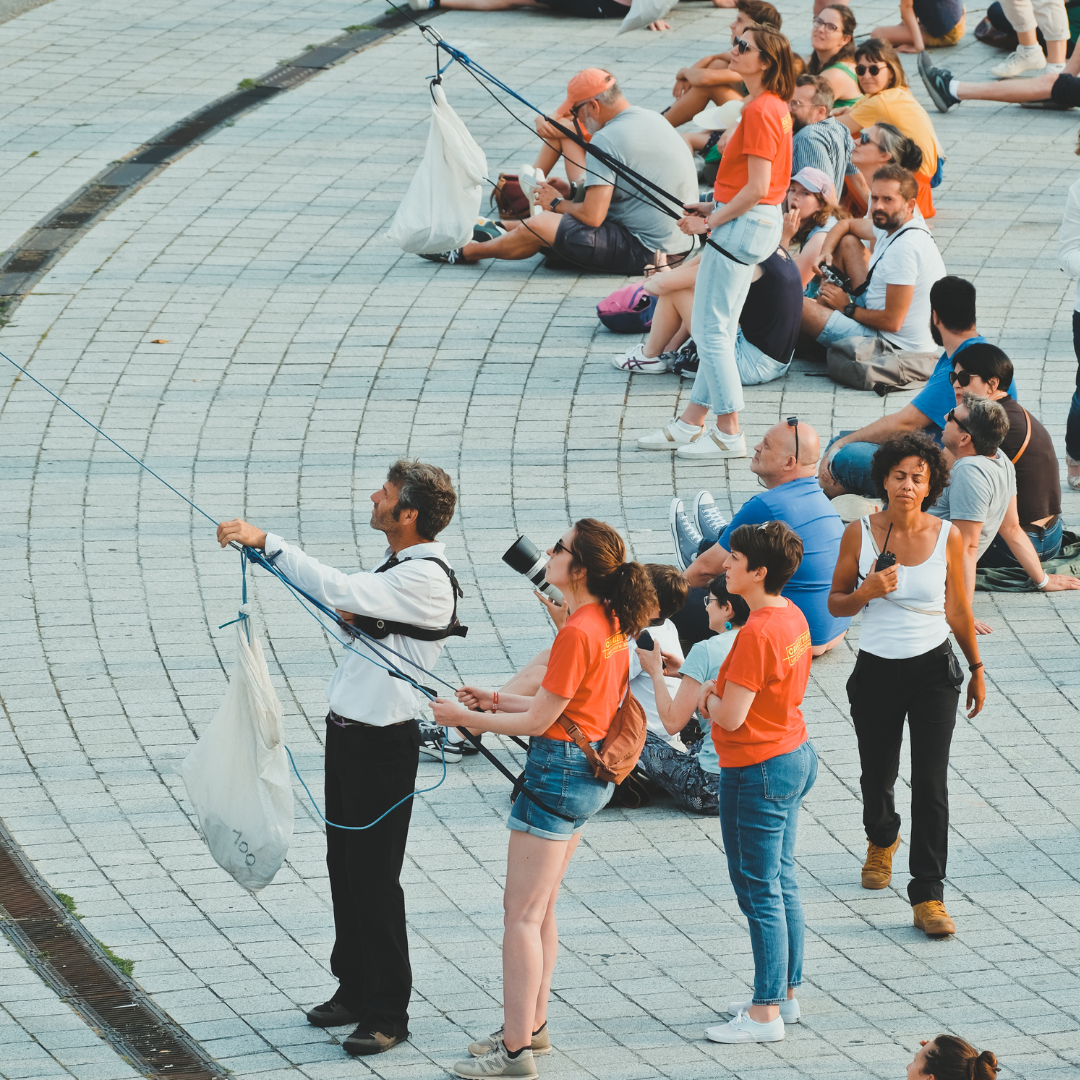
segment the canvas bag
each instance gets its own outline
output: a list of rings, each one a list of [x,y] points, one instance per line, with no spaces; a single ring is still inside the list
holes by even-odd
[[[859,390],[876,392],[880,396],[899,390],[915,389],[925,384],[937,363],[937,354],[898,350],[879,335],[846,338],[829,346],[826,353],[828,375],[834,382]]]
[[[386,237],[405,251],[416,254],[431,254],[459,248],[472,239],[472,230],[479,216],[483,183],[487,175],[486,156],[448,103],[441,83],[431,83],[432,117],[424,156],[396,213]]]
[[[293,801],[289,763],[284,745],[283,710],[270,679],[264,655],[250,618],[236,622],[237,658],[224,699],[213,721],[178,768],[210,851],[217,863],[252,893],[269,884],[286,858],[293,831]]]
[[[651,326],[653,314],[658,298],[645,293],[643,284],[631,284],[620,287],[597,305],[597,313],[600,320],[607,328],[617,333],[631,333],[643,331]]]
[[[632,0],[629,11],[622,21],[616,35],[632,30],[645,27],[662,18],[675,6],[677,0]]]
[[[644,710],[627,686],[624,697],[612,720],[598,753],[578,726],[564,714],[559,716],[557,721],[586,756],[597,779],[618,785],[633,771],[637,764],[644,746],[647,728]]]

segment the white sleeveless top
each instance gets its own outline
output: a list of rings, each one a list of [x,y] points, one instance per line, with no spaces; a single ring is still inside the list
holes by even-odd
[[[884,597],[871,600],[864,608],[860,632],[859,649],[877,656],[890,659],[914,657],[934,649],[947,639],[950,630],[945,617],[946,549],[951,522],[942,520],[934,550],[924,562],[914,566],[897,565],[897,590]],[[862,541],[859,560],[859,583],[872,571],[879,552],[871,530],[868,517],[862,517]]]

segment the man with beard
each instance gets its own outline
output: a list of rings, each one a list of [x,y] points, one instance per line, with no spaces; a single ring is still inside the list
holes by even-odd
[[[925,387],[899,410],[850,433],[841,434],[830,443],[820,462],[818,478],[822,488],[831,499],[849,493],[872,499],[878,498],[871,476],[872,457],[879,445],[894,435],[903,432],[921,430],[940,443],[946,415],[955,403],[955,393],[949,377],[957,355],[972,344],[987,342],[976,327],[976,289],[968,280],[952,275],[941,278],[930,287],[930,333],[935,343],[944,349]],[[1014,382],[1006,392],[1016,399]]]
[[[422,256],[432,261],[461,265],[487,259],[523,260],[544,252],[575,268],[622,275],[639,275],[658,253],[677,256],[693,250],[694,244],[677,228],[677,219],[664,213],[612,169],[591,154],[586,154],[584,201],[576,202],[550,182],[536,187],[536,201],[543,211],[524,221],[506,222],[507,232],[493,239],[470,243],[453,251]],[[567,116],[592,136],[590,146],[602,150],[683,203],[695,203],[699,195],[692,152],[662,115],[630,104],[611,73],[594,67],[578,73],[569,81],[567,98],[555,115]]]
[[[844,191],[845,177],[852,176],[861,182],[861,175],[851,161],[854,145],[850,130],[831,115],[835,93],[826,78],[805,73],[797,77],[794,94],[789,104],[794,129],[792,171],[793,178],[805,167],[817,168],[831,178],[837,195]]]

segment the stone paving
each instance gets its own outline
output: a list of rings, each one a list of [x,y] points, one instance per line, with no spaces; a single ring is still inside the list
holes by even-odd
[[[626,344],[598,327],[593,306],[621,281],[512,264],[441,268],[395,250],[381,237],[426,141],[431,48],[413,31],[385,41],[218,131],[97,225],[42,281],[0,334],[0,345],[219,519],[241,513],[339,566],[372,566],[380,551],[366,508],[390,458],[405,452],[443,463],[458,483],[460,510],[445,538],[468,593],[461,611],[471,635],[447,649],[443,675],[495,684],[552,637],[543,612],[498,556],[521,531],[545,543],[578,516],[599,515],[623,529],[637,558],[670,559],[666,504],[707,485],[729,509],[756,489],[745,460],[706,468],[635,450],[634,437],[673,415],[681,395],[674,376],[629,381],[608,363]],[[499,1026],[501,902],[507,787],[486,763],[471,758],[416,802],[405,874],[416,977],[411,1044],[379,1058],[355,1062],[297,1011],[326,997],[332,927],[318,818],[300,799],[290,862],[257,898],[246,894],[210,860],[174,769],[212,716],[225,688],[240,581],[235,555],[217,550],[210,526],[29,383],[3,375],[0,643],[0,817],[52,887],[73,896],[89,931],[135,963],[135,979],[236,1076],[435,1080],[474,1037]],[[539,1066],[551,1080],[899,1076],[921,1038],[952,1029],[999,1053],[1009,1077],[1080,1077],[1076,655],[1080,597],[979,594],[989,692],[985,712],[958,724],[953,756],[949,905],[961,932],[935,943],[913,930],[903,888],[864,893],[856,750],[843,692],[858,637],[815,663],[805,709],[823,767],[802,819],[798,858],[809,930],[802,1022],[781,1044],[721,1048],[700,1037],[719,1009],[745,993],[752,970],[748,937],[728,882],[717,820],[685,816],[662,803],[638,812],[606,811],[589,824],[560,899],[561,951],[551,1015],[556,1052]],[[1060,442],[1074,368],[1068,327],[1073,284],[1057,271],[1055,231],[1074,170],[1075,116],[971,104],[935,121],[949,159],[934,229],[949,269],[977,282],[981,329],[1016,358],[1022,398]],[[614,26],[521,12],[442,15],[438,30],[543,106],[560,101],[567,76],[589,63],[613,68],[635,101],[662,108],[674,69],[725,41],[730,14],[697,3],[675,13],[672,34],[613,36]],[[0,1077],[131,1077],[131,1068],[92,1036],[8,945],[0,945]],[[318,799],[324,684],[335,648],[277,585],[255,579],[272,672],[286,710],[289,742]],[[800,362],[784,381],[747,390],[749,437],[794,412],[829,435],[904,403],[838,389]],[[491,174],[532,159],[535,140],[461,70],[447,72],[447,94],[487,152]],[[206,95],[183,72],[160,80],[174,118],[257,70],[254,58],[222,59]],[[108,61],[133,47],[122,22],[100,41],[99,99],[141,110],[142,84],[111,85]],[[39,117],[26,116],[26,146],[75,116],[66,87],[41,87]],[[0,41],[33,29],[50,58],[43,19],[91,10],[58,0],[0,26]],[[293,9],[272,3],[241,8],[254,31],[272,33]],[[956,72],[986,71],[991,56],[970,38],[949,56]],[[358,19],[327,0],[304,9],[329,35]],[[104,156],[129,150],[143,137],[121,115]],[[807,48],[807,12],[784,5],[795,47]],[[857,8],[863,29],[894,18],[887,3]],[[263,47],[266,67],[289,52],[279,37]],[[53,188],[28,221],[86,178]],[[424,763],[419,786],[435,784],[441,769]],[[228,30],[206,23],[203,51]],[[1068,493],[1065,520],[1077,525],[1077,496]],[[221,27],[233,5],[212,8]]]

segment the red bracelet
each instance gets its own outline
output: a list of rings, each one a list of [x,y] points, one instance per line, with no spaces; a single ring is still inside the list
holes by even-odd
[[[493,691],[493,707],[492,712],[497,714],[498,708],[498,700],[499,696],[498,691]]]

